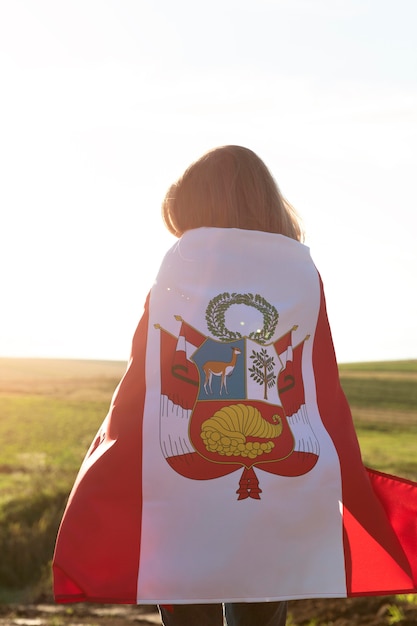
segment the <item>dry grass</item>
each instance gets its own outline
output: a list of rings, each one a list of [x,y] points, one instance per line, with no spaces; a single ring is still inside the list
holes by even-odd
[[[118,361],[72,360],[58,359],[26,359],[0,358],[0,408],[1,406],[1,396],[9,395],[33,395],[52,396],[61,398],[105,400],[110,399],[115,387],[123,375],[127,363]]]

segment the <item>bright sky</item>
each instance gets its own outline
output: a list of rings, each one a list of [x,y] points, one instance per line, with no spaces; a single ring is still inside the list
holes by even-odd
[[[164,231],[159,208],[166,189],[194,159],[211,147],[232,143],[250,147],[268,164],[282,191],[303,217],[312,256],[323,278],[337,356],[340,362],[417,358],[416,228],[417,98],[417,1],[413,0],[215,0],[205,4],[191,0],[0,0],[0,259],[1,263],[0,356],[22,356],[127,359],[134,330],[163,254],[174,240]]]

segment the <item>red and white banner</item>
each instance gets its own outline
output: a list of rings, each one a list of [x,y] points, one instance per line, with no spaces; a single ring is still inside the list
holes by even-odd
[[[57,602],[151,603],[156,604],[271,600],[417,592],[417,484],[364,468],[348,405],[340,385],[321,281],[306,246],[280,235],[249,231],[203,228],[187,232],[165,256],[133,341],[131,361],[112,401],[110,410],[82,465],[61,524],[54,557],[54,589]]]

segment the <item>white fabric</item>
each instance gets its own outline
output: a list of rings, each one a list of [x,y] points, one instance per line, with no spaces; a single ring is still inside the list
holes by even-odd
[[[251,601],[305,597],[346,595],[341,511],[342,491],[338,456],[317,410],[312,352],[320,302],[319,277],[306,246],[283,236],[251,231],[200,228],[187,233],[166,255],[151,294],[146,370],[147,391],[143,430],[143,475],[147,478],[144,487],[140,565],[138,581],[138,599],[163,603],[194,603],[226,598],[230,601]],[[179,414],[166,398],[161,398],[159,357],[160,353],[160,332],[154,328],[155,323],[177,337],[180,326],[175,314],[206,335],[211,336],[205,321],[205,310],[210,300],[222,292],[260,294],[278,309],[279,319],[273,342],[296,325],[294,346],[310,335],[304,346],[302,371],[305,390],[305,406],[291,418],[296,432],[304,419],[308,429],[295,434],[298,450],[305,446],[319,452],[318,462],[310,472],[302,476],[282,477],[256,469],[262,488],[262,499],[236,500],[239,472],[210,480],[194,480],[177,474],[164,459],[169,453],[169,446],[161,440],[158,420],[173,419],[172,429],[189,449],[193,448],[188,439],[188,412]],[[238,330],[245,335],[259,327],[262,317],[255,308],[240,305],[230,308],[227,324],[239,324]],[[202,578],[206,581],[202,592]]]

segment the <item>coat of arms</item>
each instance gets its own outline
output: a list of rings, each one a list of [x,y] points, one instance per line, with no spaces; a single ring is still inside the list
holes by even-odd
[[[297,327],[293,326],[277,339],[273,339],[278,321],[278,310],[258,294],[221,293],[210,301],[206,310],[206,323],[211,336],[207,336],[178,316],[174,316],[180,325],[177,338],[157,325],[161,332],[161,390],[160,431],[161,447],[167,461],[175,471],[191,479],[212,479],[241,470],[237,492],[239,500],[250,498],[259,499],[262,492],[255,469],[282,476],[297,476],[309,472],[318,460],[319,446],[309,421],[305,401],[301,363],[304,344],[308,335],[298,345],[293,345],[293,334]],[[228,329],[225,322],[226,311],[235,304],[253,307],[263,314],[263,327],[246,335]]]

